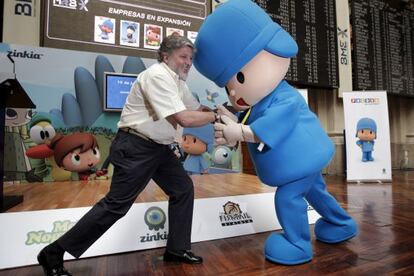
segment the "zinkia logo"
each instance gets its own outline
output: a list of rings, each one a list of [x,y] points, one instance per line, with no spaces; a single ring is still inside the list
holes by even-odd
[[[33,51],[27,52],[29,51],[19,51],[13,50],[15,51],[8,51],[8,56],[12,57],[23,58],[34,59],[38,59],[40,60],[43,55],[43,54],[34,53]]]

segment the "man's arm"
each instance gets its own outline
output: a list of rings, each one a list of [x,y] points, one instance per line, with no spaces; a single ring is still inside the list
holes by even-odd
[[[180,126],[185,127],[196,127],[204,125],[208,123],[212,123],[216,120],[216,116],[214,112],[208,112],[196,111],[188,110],[184,110],[179,112],[178,112],[167,117],[167,120],[171,122],[175,122],[179,124]]]

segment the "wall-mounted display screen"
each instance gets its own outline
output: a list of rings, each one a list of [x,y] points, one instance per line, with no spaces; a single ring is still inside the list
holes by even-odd
[[[337,43],[337,30],[335,0],[274,0],[270,1],[264,0],[255,0],[255,2],[265,10],[275,22],[279,23],[283,28],[291,34],[298,44],[299,51],[296,57],[291,60],[291,65],[286,77],[291,83],[298,84],[330,88],[336,88],[339,84]]]
[[[103,109],[106,111],[121,111],[124,105],[131,88],[137,77],[137,75],[120,73],[105,73],[104,98],[104,105]]]

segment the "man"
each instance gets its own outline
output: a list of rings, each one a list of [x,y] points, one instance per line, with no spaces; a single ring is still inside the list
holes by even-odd
[[[190,251],[191,243],[191,231],[194,195],[193,184],[191,179],[184,170],[181,163],[169,147],[177,135],[177,126],[188,127],[200,126],[215,121],[217,115],[210,111],[202,112],[206,109],[194,99],[185,82],[192,64],[194,46],[188,39],[177,35],[173,35],[165,38],[159,49],[159,63],[153,65],[139,75],[130,92],[118,123],[119,131],[111,146],[110,156],[111,162],[114,166],[114,172],[110,189],[107,195],[79,220],[77,224],[58,240],[43,249],[38,256],[38,260],[47,275],[72,275],[63,267],[63,255],[65,251],[78,258],[103,234],[119,219],[125,215],[139,194],[145,187],[151,178],[157,183],[169,197],[169,232],[164,261],[171,262],[183,262],[192,264],[201,263],[203,259],[195,255]]]

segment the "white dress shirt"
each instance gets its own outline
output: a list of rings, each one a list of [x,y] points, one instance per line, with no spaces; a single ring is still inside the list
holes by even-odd
[[[193,96],[185,82],[179,78],[178,74],[172,71],[164,62],[153,65],[139,74],[131,89],[121,114],[120,120],[118,123],[118,128],[131,128],[158,143],[163,144],[172,144],[177,136],[178,128],[166,120],[166,117],[187,109],[192,110],[196,110],[201,106]]]

